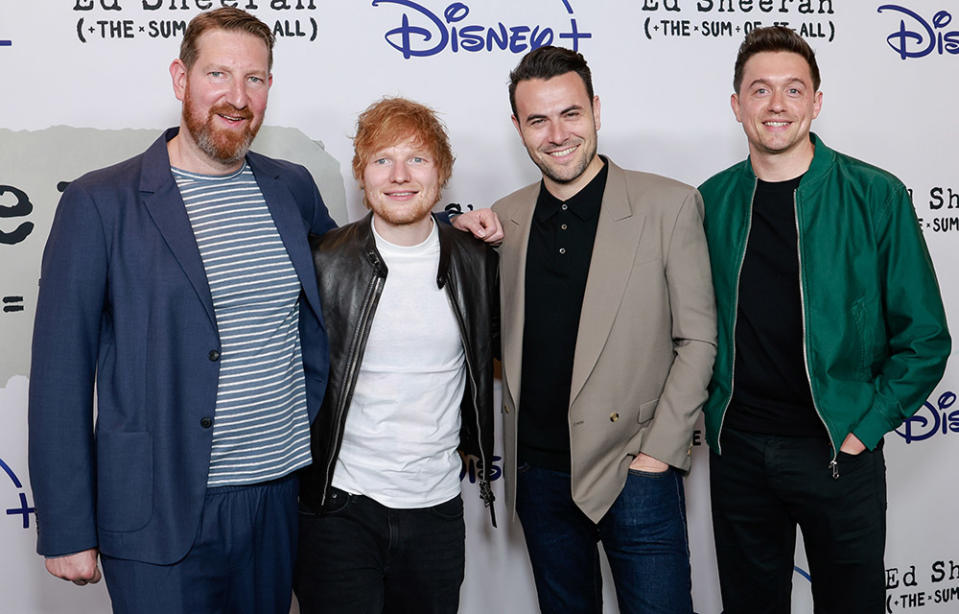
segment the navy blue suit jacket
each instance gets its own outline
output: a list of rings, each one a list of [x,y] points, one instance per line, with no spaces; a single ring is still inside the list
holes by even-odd
[[[178,133],[171,128],[143,154],[116,165],[87,174],[71,184],[61,198],[44,253],[34,334],[29,399],[29,464],[38,524],[38,553],[51,557],[96,547],[111,556],[162,564],[174,562],[187,554],[197,532],[206,485],[219,369],[219,340],[209,285],[185,207],[171,172],[166,143]],[[320,407],[328,375],[328,345],[307,237],[310,232],[321,234],[335,226],[308,171],[301,166],[251,153],[247,157],[301,283],[300,328],[310,420]],[[96,422],[93,410],[94,381],[97,395]]]

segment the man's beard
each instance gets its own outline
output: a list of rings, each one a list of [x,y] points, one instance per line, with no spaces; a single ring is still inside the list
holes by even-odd
[[[187,89],[183,106],[183,115],[187,129],[200,149],[211,158],[223,164],[236,163],[244,158],[261,125],[249,121],[241,132],[214,128],[215,115],[219,114],[234,117],[241,117],[252,121],[253,115],[249,108],[239,109],[228,103],[222,103],[211,108],[206,117],[200,117],[192,112],[191,97]]]
[[[433,208],[439,200],[439,189],[435,189],[430,193],[423,194],[414,207],[407,208],[397,207],[391,207],[379,201],[374,206],[364,193],[365,205],[385,221],[395,226],[402,226],[416,223],[429,216]]]

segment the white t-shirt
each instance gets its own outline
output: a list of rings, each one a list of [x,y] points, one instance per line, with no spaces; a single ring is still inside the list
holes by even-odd
[[[416,246],[400,246],[389,243],[373,230],[377,248],[388,266],[388,275],[375,313],[346,420],[343,440],[332,480],[333,486],[351,493],[365,495],[386,506],[396,508],[421,508],[445,502],[460,493],[461,460],[458,453],[461,419],[460,405],[465,390],[465,361],[461,334],[446,291],[437,287],[436,278],[440,252],[438,232],[435,223],[427,240]]]

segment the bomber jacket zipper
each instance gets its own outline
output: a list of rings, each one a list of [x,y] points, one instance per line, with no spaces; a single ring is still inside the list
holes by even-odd
[[[731,338],[732,354],[730,366],[729,394],[722,411],[720,423],[716,441],[717,449],[720,455],[722,454],[721,435],[727,411],[733,397],[733,392],[735,377],[736,347],[735,339],[738,322],[738,309],[741,275],[751,230],[753,205],[758,184],[758,178],[754,183],[753,191],[749,201],[746,232],[742,249],[736,279],[736,286],[733,304],[733,324],[731,330]]]
[[[801,305],[803,362],[814,410],[826,430],[833,456],[828,464],[834,480],[839,478],[839,474],[837,458],[838,452],[831,435],[830,431],[816,402],[809,365],[807,342],[806,311],[806,304],[803,279],[803,262],[801,246],[801,234],[799,221],[798,188],[793,191],[794,216],[797,234],[797,253],[799,277],[800,307]]]

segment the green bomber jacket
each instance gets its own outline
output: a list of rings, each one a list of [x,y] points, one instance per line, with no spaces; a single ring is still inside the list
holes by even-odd
[[[797,229],[806,373],[816,411],[827,429],[833,448],[833,461],[847,433],[854,433],[868,449],[874,449],[885,435],[918,410],[941,378],[952,347],[938,283],[907,189],[896,177],[878,168],[830,149],[813,133],[814,157],[794,196]],[[733,392],[739,278],[750,228],[753,197],[757,182],[749,158],[711,177],[699,189],[705,201],[705,224],[715,291],[718,322],[718,349],[707,402],[704,406],[707,443],[720,454],[720,432]]]

